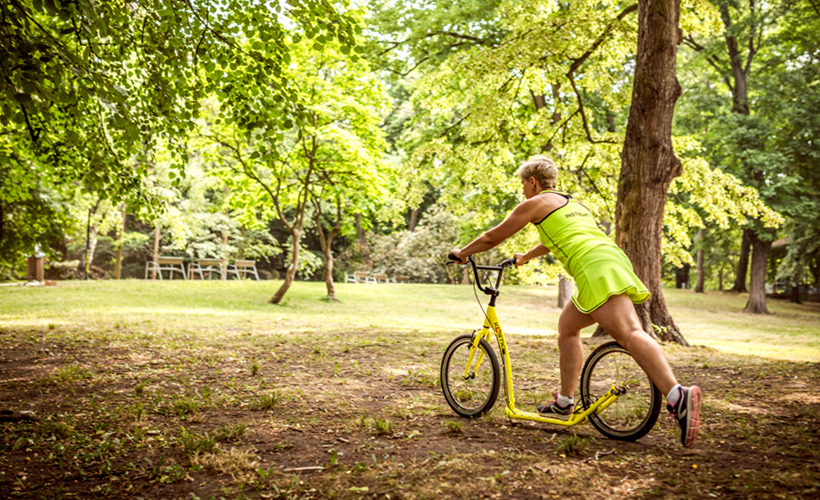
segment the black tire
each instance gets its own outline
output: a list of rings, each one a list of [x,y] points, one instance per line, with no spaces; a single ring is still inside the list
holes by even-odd
[[[603,412],[590,415],[589,420],[595,428],[610,439],[629,441],[638,440],[649,432],[656,422],[661,408],[662,396],[660,392],[626,349],[613,341],[604,344],[595,349],[587,359],[583,368],[581,379],[581,397],[585,409],[606,393],[613,384],[617,387],[628,386],[628,390]]]
[[[467,418],[478,418],[491,410],[497,399],[500,387],[500,369],[496,355],[486,339],[481,339],[471,366],[472,371],[482,349],[485,354],[478,372],[465,380],[464,373],[474,338],[472,334],[465,334],[454,339],[443,354],[440,373],[442,391],[448,404],[459,416]]]

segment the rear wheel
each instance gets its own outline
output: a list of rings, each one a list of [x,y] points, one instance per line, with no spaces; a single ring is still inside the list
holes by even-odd
[[[441,366],[441,387],[446,400],[450,407],[459,415],[466,418],[477,418],[489,411],[495,403],[500,389],[500,370],[497,358],[487,339],[481,338],[469,367],[467,365],[474,339],[473,335],[467,334],[458,337],[451,342],[444,354]],[[480,359],[480,365],[475,369]]]
[[[613,385],[617,387],[625,387],[627,391],[603,411],[590,415],[589,419],[593,426],[608,438],[619,440],[634,441],[646,435],[652,428],[657,420],[661,406],[661,394],[643,370],[625,348],[614,342],[609,342],[598,347],[586,360],[581,377],[581,395],[583,404],[586,409],[609,391]]]

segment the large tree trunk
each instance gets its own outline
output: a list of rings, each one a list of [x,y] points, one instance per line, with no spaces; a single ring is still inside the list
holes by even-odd
[[[269,301],[270,304],[279,304],[282,299],[295,279],[295,275],[298,269],[298,263],[300,247],[301,228],[294,228],[291,232],[292,241],[291,256],[291,263],[287,270],[284,281],[273,297]]]
[[[743,312],[759,314],[769,314],[766,304],[765,282],[768,258],[772,243],[772,239],[764,240],[757,235],[753,231],[750,236],[752,247],[752,255],[750,289],[749,298],[746,306]]]
[[[752,232],[751,229],[745,229],[743,232],[741,247],[734,286],[729,290],[734,292],[743,293],[748,292],[746,285],[746,279],[749,262],[749,257],[751,245],[751,241],[750,236]]]
[[[367,246],[367,242],[365,232],[361,225],[361,214],[357,212],[354,216],[355,225],[357,232],[357,236],[364,266],[371,267],[371,261],[369,251]]]
[[[682,173],[681,161],[675,157],[671,140],[671,129],[675,103],[681,94],[681,88],[676,77],[676,53],[680,37],[679,22],[680,0],[638,0],[638,45],[631,106],[621,158],[622,162],[616,209],[616,227],[617,243],[628,255],[638,276],[653,294],[650,300],[635,307],[644,328],[651,336],[656,333],[661,339],[688,345],[667,310],[661,286],[661,252],[662,222],[668,189],[671,181]]]
[[[558,294],[558,308],[563,310],[567,303],[571,300],[571,296],[573,292],[573,282],[562,275],[559,275]]]

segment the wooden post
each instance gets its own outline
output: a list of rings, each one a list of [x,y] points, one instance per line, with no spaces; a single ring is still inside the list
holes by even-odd
[[[121,203],[121,213],[122,223],[120,227],[118,232],[117,249],[114,274],[114,279],[117,280],[121,279],[121,271],[122,251],[123,242],[126,220],[126,208],[125,203]]]
[[[159,223],[157,223],[155,228],[154,241],[153,256],[153,260],[155,263],[158,262],[159,254],[159,243],[161,236],[161,229]],[[152,279],[156,279],[156,270],[152,270]]]

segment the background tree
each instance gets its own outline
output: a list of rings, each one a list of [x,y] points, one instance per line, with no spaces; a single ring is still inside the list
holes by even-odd
[[[301,41],[290,49],[294,57],[286,73],[289,79],[300,81],[299,97],[300,115],[304,118],[288,133],[250,134],[222,124],[219,118],[203,125],[202,136],[217,146],[220,154],[213,159],[221,166],[220,173],[230,187],[230,202],[235,209],[243,207],[254,217],[259,213],[263,219],[276,216],[290,233],[290,262],[283,283],[271,299],[271,303],[278,304],[291,285],[299,268],[299,255],[310,207],[327,196],[335,202],[338,195],[340,210],[347,201],[341,197],[353,191],[374,194],[383,188],[386,170],[380,156],[384,146],[379,120],[384,104],[384,93],[380,82],[371,74],[365,61],[354,59],[343,52],[344,47],[334,43],[327,43],[322,50],[314,50]],[[275,120],[279,112],[272,107],[259,120]],[[333,296],[332,273],[327,274],[329,295]]]

